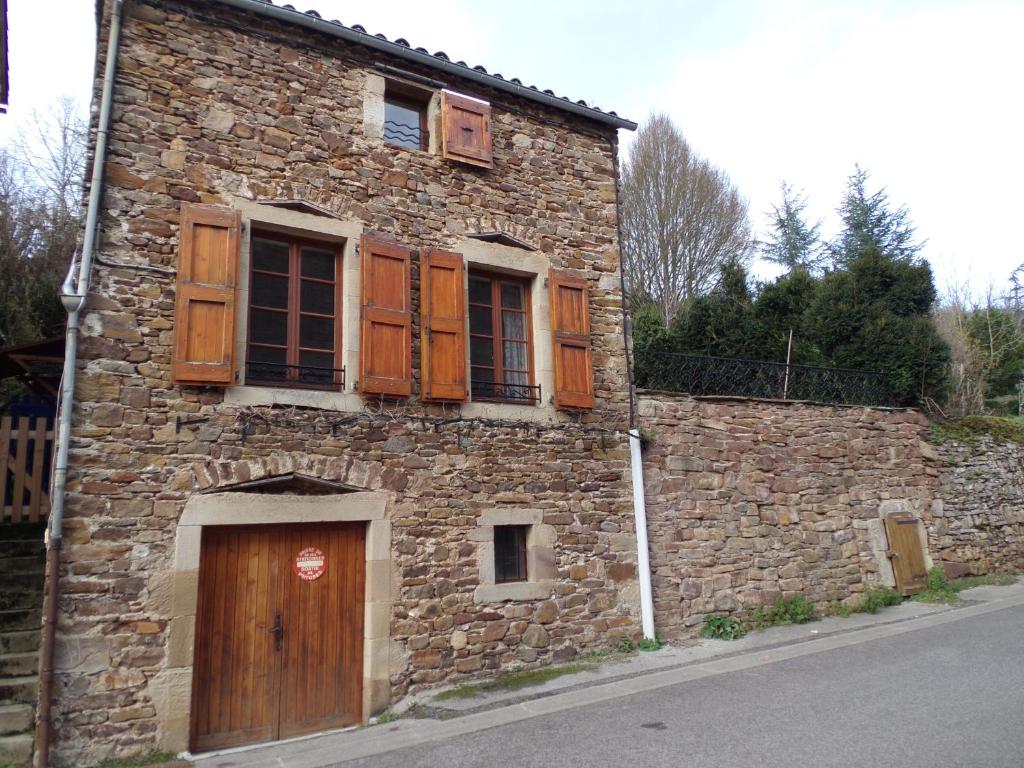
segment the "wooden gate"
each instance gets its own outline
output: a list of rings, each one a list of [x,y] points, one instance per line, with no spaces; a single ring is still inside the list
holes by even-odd
[[[272,740],[349,725],[361,721],[363,626],[365,567],[365,525],[360,523],[244,526],[204,528],[201,548],[192,705],[192,750],[200,751]],[[323,553],[323,572],[303,570],[295,564],[300,553]]]
[[[36,523],[45,521],[50,509],[49,488],[49,473],[54,435],[51,422],[43,416],[22,416],[14,419],[10,416],[3,416],[0,420],[0,524],[15,523]]]
[[[898,591],[905,596],[915,594],[925,589],[927,578],[927,570],[919,531],[920,521],[912,516],[906,515],[890,515],[884,519],[889,546],[888,555],[892,565]]]

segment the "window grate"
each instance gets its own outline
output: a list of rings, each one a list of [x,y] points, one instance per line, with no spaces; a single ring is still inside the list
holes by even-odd
[[[307,365],[294,365],[249,361],[246,365],[246,384],[288,385],[292,386],[344,390],[345,384],[345,367],[338,369]]]
[[[423,146],[423,131],[421,127],[387,119],[384,123],[384,137],[386,141],[399,146],[403,146],[408,148],[419,149]]]
[[[515,384],[503,383],[484,380],[471,380],[472,395],[474,400],[489,400],[512,401],[536,404],[541,401],[541,385]]]

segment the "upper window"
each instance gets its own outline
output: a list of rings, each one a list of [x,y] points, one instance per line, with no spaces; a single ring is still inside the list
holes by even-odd
[[[471,272],[469,278],[469,318],[472,397],[477,400],[500,400],[534,402],[539,400],[538,388],[533,385],[532,357],[529,306],[529,284],[527,280],[505,275]]]
[[[246,383],[339,390],[344,384],[340,345],[341,271],[341,253],[339,245],[300,240],[279,235],[254,233],[252,240]]]
[[[389,81],[385,85],[384,108],[384,138],[386,142],[396,146],[417,150],[427,150],[429,146],[429,135],[427,117],[430,93]]]

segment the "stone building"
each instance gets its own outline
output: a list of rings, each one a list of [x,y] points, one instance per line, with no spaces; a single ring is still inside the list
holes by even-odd
[[[64,521],[51,740],[56,761],[75,763],[154,749],[203,751],[359,723],[415,690],[512,665],[545,664],[640,632],[627,436],[629,409],[617,228],[616,179],[617,129],[636,126],[611,113],[365,31],[258,0],[101,1],[96,96],[99,105],[114,10],[122,7],[101,198],[91,289],[82,312]]]

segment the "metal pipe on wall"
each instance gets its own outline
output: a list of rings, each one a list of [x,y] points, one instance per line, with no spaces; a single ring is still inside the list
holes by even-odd
[[[77,367],[77,351],[80,325],[79,316],[89,291],[91,268],[98,233],[99,211],[102,198],[103,168],[105,159],[124,0],[113,0],[101,98],[100,104],[81,259],[76,280],[74,274],[76,264],[73,260],[61,290],[61,301],[68,315],[65,343],[65,352],[57,417],[56,451],[51,489],[52,504],[46,539],[47,549],[45,579],[45,609],[40,654],[39,704],[35,736],[35,765],[39,768],[47,768],[49,764],[54,651],[59,593],[59,571],[71,425]]]

